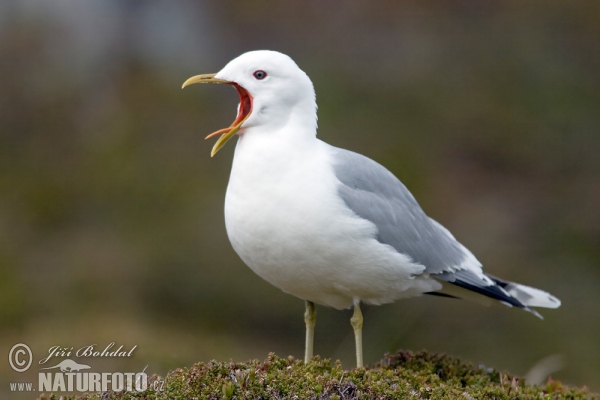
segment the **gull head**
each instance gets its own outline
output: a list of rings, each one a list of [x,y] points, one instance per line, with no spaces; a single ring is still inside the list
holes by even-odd
[[[289,56],[275,51],[260,50],[245,53],[232,60],[219,73],[198,75],[192,77],[185,81],[182,88],[197,83],[206,83],[229,84],[236,89],[240,98],[236,118],[230,126],[210,134],[206,138],[221,135],[210,153],[212,157],[237,133],[245,133],[247,128],[260,127],[262,131],[275,131],[284,126],[292,120],[299,120],[299,125],[316,135],[316,105],[314,88],[310,79]]]

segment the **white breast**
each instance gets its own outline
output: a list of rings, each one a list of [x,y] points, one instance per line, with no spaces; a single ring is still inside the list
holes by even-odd
[[[282,136],[247,132],[238,141],[225,203],[225,218],[228,235],[234,249],[246,264],[261,277],[282,290],[301,298],[340,309],[351,307],[354,297],[371,304],[379,304],[437,289],[439,285],[426,277],[412,278],[425,268],[411,262],[408,258],[376,240],[376,227],[370,222],[360,218],[347,208],[337,193],[339,182],[333,173],[329,146],[316,139],[309,141],[295,141]]]

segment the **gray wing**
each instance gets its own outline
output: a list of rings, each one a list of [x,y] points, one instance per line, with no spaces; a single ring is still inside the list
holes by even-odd
[[[333,148],[334,160],[334,172],[341,183],[339,193],[348,207],[359,216],[370,221],[376,225],[380,242],[391,246],[399,252],[409,256],[413,261],[425,266],[428,273],[437,274],[455,270],[468,256],[461,246],[445,229],[427,216],[409,191],[392,173],[376,162],[362,155],[342,149]]]
[[[374,223],[378,231],[377,239],[382,243],[390,245],[399,252],[408,256],[414,261],[425,266],[425,271],[435,278],[500,301],[506,304],[523,308],[541,318],[537,312],[532,310],[527,306],[556,307],[560,306],[560,301],[547,293],[539,290],[486,275],[481,270],[481,265],[469,251],[457,241],[447,229],[426,215],[407,188],[390,172],[375,161],[354,152],[332,147],[334,172],[340,182],[339,193],[347,206],[357,215]]]

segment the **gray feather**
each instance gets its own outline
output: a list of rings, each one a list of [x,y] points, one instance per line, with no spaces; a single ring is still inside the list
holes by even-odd
[[[438,280],[450,283],[454,286],[497,300],[507,305],[520,307],[541,318],[540,314],[530,308],[530,306],[555,308],[560,306],[560,300],[544,291],[482,274],[470,269],[457,269],[467,258],[473,256],[452,235],[447,229],[427,216],[407,189],[392,173],[374,161],[357,153],[332,147],[334,172],[341,183],[338,190],[346,205],[358,216],[372,222],[378,230],[377,239],[382,243],[390,245],[399,252],[408,256],[415,262],[425,266],[425,271]],[[453,293],[444,293],[453,298]]]
[[[390,245],[399,252],[409,256],[414,262],[424,265],[427,273],[436,274],[449,271],[461,264],[466,256],[460,244],[438,224],[426,215],[409,191],[392,173],[376,162],[359,154],[334,147],[334,171],[341,184],[338,192],[348,207],[359,216],[374,223],[378,230],[378,240],[382,243]]]

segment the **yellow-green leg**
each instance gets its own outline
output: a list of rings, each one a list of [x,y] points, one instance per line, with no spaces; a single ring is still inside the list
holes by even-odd
[[[305,303],[306,308],[305,311],[304,318],[306,326],[306,330],[305,353],[304,362],[307,363],[313,356],[314,329],[316,324],[316,311],[315,306],[313,302],[307,300]]]
[[[355,300],[354,307],[354,313],[350,320],[352,326],[354,330],[356,349],[357,368],[363,367],[362,335],[363,317],[360,308],[360,302]]]

